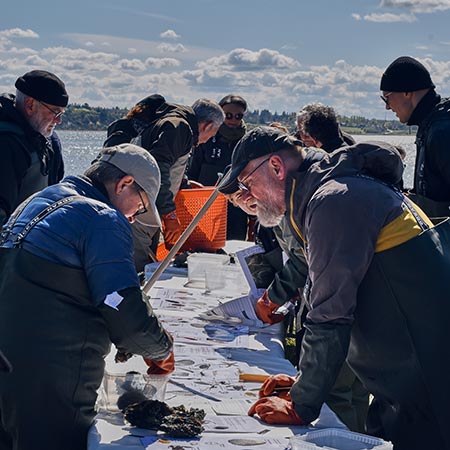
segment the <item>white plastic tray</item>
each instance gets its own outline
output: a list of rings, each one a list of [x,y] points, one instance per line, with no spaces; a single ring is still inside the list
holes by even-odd
[[[379,438],[335,428],[320,430],[308,432],[303,435],[297,435],[290,438],[291,450],[316,450],[320,449],[343,450],[393,450],[393,445]]]

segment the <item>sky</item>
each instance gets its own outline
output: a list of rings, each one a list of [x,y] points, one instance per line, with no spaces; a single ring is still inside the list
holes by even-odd
[[[0,18],[0,92],[13,92],[16,78],[31,70],[42,69],[56,73],[65,83],[72,103],[87,103],[93,106],[130,107],[151,93],[161,93],[168,101],[191,105],[197,98],[204,97],[217,101],[229,93],[242,95],[248,102],[250,109],[267,109],[273,112],[295,112],[308,103],[318,101],[331,106],[341,115],[394,120],[396,115],[386,109],[379,97],[379,81],[384,70],[397,56],[408,55],[417,58],[429,69],[438,92],[445,96],[450,96],[450,0],[120,0],[16,0],[2,3]]]

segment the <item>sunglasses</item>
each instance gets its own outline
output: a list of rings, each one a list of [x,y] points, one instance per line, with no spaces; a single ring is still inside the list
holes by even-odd
[[[248,178],[252,175],[265,163],[271,158],[272,154],[271,154],[253,169],[245,178],[241,181],[238,180],[238,188],[241,190],[246,192],[250,194],[252,189],[243,182],[249,179]]]
[[[387,106],[389,106],[389,99],[388,97],[394,92],[389,92],[383,95],[380,95],[380,97]]]
[[[145,205],[144,199],[143,198],[141,194],[141,189],[139,186],[136,190],[139,196],[142,206],[133,216],[135,217],[146,213],[148,210]],[[136,182],[136,186],[138,186]]]
[[[53,113],[53,120],[57,120],[62,117],[65,112],[66,111],[56,111],[54,110],[44,103],[38,100],[37,99],[38,103],[39,103],[43,106],[48,110]]]
[[[225,117],[228,121],[229,120],[233,119],[233,117],[237,120],[243,120],[241,119],[245,116],[244,115],[243,113],[237,113],[235,114],[228,112],[225,113]]]

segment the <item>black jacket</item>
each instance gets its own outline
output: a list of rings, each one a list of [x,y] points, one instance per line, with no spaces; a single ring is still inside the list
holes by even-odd
[[[245,133],[246,127],[244,126],[240,128],[231,130],[223,123],[217,134],[205,143],[198,146],[194,149],[190,159],[187,174],[188,178],[198,182],[206,186],[214,186],[218,180],[219,173],[224,173],[225,169],[231,162],[231,155],[236,144]],[[245,240],[247,235],[248,219],[248,215],[237,207],[228,202],[227,211],[227,240]],[[228,128],[228,132],[234,135],[234,138],[227,138],[221,132],[224,128]]]
[[[53,160],[53,150],[48,140],[42,135],[33,130],[14,106],[15,96],[3,93],[0,97],[0,147],[1,151],[0,162],[0,226],[10,216],[13,211],[25,198],[47,186],[50,167]]]
[[[290,393],[297,413],[308,422],[316,418],[345,358],[370,392],[391,404],[394,418],[389,424],[385,437],[393,442],[396,449],[450,448],[446,431],[450,413],[446,405],[449,395],[448,383],[442,380],[449,376],[450,364],[432,358],[431,354],[447,354],[448,332],[443,318],[450,314],[450,303],[446,301],[450,285],[446,271],[450,270],[449,250],[450,228],[446,225],[447,233],[440,236],[434,228],[422,233],[415,217],[405,205],[403,196],[385,184],[396,184],[402,174],[402,161],[390,145],[381,143],[375,145],[363,143],[323,156],[321,161],[299,168],[287,181],[286,196],[291,227],[294,234],[306,244],[310,280],[307,286],[309,309],[299,366],[299,376]],[[424,321],[423,312],[425,296],[427,313]],[[421,220],[429,226],[431,222],[423,215]]]
[[[443,99],[431,89],[420,101],[409,120],[408,125],[419,125],[416,140],[417,151],[416,156],[413,193],[417,195],[414,199],[431,217],[441,215],[450,216],[450,151],[449,147],[450,137],[450,98]]]

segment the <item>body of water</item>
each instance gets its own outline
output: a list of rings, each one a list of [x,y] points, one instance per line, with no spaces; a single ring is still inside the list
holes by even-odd
[[[66,175],[76,175],[81,173],[89,166],[91,162],[97,155],[106,137],[106,132],[102,131],[71,131],[57,130],[62,142],[63,148],[63,155],[65,163],[65,171]],[[405,149],[407,154],[405,162],[406,165],[404,179],[405,187],[412,187],[415,155],[415,135],[409,135],[395,136],[389,135],[354,135],[356,142],[369,141],[384,141],[394,145],[400,145]]]

